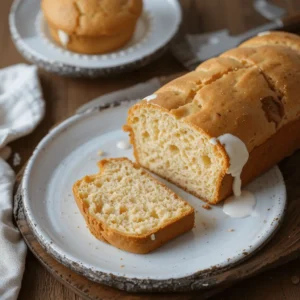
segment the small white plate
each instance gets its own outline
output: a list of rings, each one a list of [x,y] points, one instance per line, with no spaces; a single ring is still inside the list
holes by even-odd
[[[178,31],[181,21],[181,10],[178,0],[144,0],[144,8],[143,13],[138,22],[134,36],[129,43],[119,50],[107,54],[99,55],[82,55],[67,50],[61,47],[53,41],[49,33],[47,25],[40,10],[40,0],[25,1],[15,0],[9,17],[11,34],[17,48],[25,58],[48,70],[63,75],[84,76],[95,76],[121,72],[131,70],[144,65],[161,55]]]
[[[222,205],[214,206],[210,211],[202,208],[203,202],[173,185],[162,180],[166,184],[194,207],[196,212],[195,229],[173,240],[150,254],[140,255],[124,252],[98,240],[90,234],[72,196],[72,186],[75,181],[87,174],[92,174],[98,171],[96,163],[100,158],[97,154],[99,150],[105,151],[104,157],[115,157],[126,156],[132,159],[132,149],[122,150],[115,147],[119,140],[128,140],[128,136],[120,128],[125,123],[128,107],[134,103],[120,102],[117,106],[103,109],[96,109],[71,117],[50,132],[37,147],[27,166],[22,184],[25,214],[36,236],[45,249],[64,264],[92,280],[130,291],[168,291],[201,289],[213,284],[210,280],[212,274],[228,268],[252,254],[269,240],[276,230],[283,216],[286,200],[285,185],[278,167],[273,168],[245,187],[254,194],[257,200],[254,214],[245,218],[235,219],[223,214]]]

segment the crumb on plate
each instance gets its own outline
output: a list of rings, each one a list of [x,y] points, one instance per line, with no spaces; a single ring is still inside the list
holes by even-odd
[[[100,149],[97,153],[98,156],[103,156],[104,154],[105,153],[101,150]]]
[[[202,207],[203,208],[207,210],[211,210],[212,209],[210,205],[208,204],[203,204]]]

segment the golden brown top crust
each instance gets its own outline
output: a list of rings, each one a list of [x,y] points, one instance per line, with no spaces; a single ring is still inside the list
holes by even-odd
[[[263,143],[283,125],[300,117],[300,37],[292,34],[281,32],[271,32],[270,34],[256,37],[244,43],[240,47],[227,51],[219,57],[211,59],[199,65],[196,70],[174,80],[158,90],[156,98],[148,103],[155,104],[170,112],[175,117],[201,130],[211,137],[217,137],[226,133],[232,134],[243,140],[249,151]],[[148,105],[145,100],[136,105]]]
[[[240,47],[249,47],[267,45],[277,45],[286,46],[289,48],[293,49],[298,52],[300,52],[300,39],[298,35],[286,32],[276,31],[268,33],[267,33],[261,36],[257,36],[246,41],[239,46]]]
[[[172,81],[165,85],[156,92],[159,96],[154,100],[152,102],[161,106],[169,110],[178,108],[192,101],[197,91],[201,89],[204,85],[208,84],[227,73],[231,71],[236,70],[243,67],[243,64],[237,61],[230,58],[225,58],[219,57],[217,58],[210,59],[198,66],[196,70],[189,73]]]
[[[51,26],[64,31],[69,34],[74,34],[86,36],[116,35],[122,33],[123,30],[134,27],[138,18],[142,12],[143,4],[142,0],[62,0],[42,0],[42,9],[46,19]]]
[[[297,52],[285,46],[277,45],[263,45],[254,48],[252,47],[248,47],[236,48],[224,53],[222,56],[233,57],[250,65],[255,65],[261,70],[269,84],[270,88],[276,92],[282,103],[285,111],[283,123],[284,124],[298,117],[300,112],[299,107],[300,103],[299,99],[300,67],[300,51]]]
[[[196,95],[194,101],[202,108],[197,112],[186,117],[185,121],[195,125],[200,128],[214,138],[226,133],[230,133],[240,138],[247,146],[248,150],[254,149],[256,143],[260,144],[264,142],[266,136],[271,136],[276,131],[276,124],[273,122],[267,122],[265,113],[262,107],[264,99],[277,99],[276,95],[269,87],[264,78],[256,67],[252,67],[232,72],[208,85],[204,86]],[[249,86],[253,90],[249,94]],[[262,131],[262,123],[264,127]]]

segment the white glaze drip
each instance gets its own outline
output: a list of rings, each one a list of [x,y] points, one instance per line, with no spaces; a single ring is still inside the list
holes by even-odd
[[[157,95],[155,94],[151,94],[153,95],[150,95],[144,98],[144,100],[148,101],[148,102],[157,98]]]
[[[62,30],[58,30],[58,36],[63,46],[66,47],[69,42],[69,35],[65,32]]]
[[[151,240],[155,241],[154,240],[156,239],[155,234],[151,234]]]
[[[241,179],[240,177],[244,166],[248,160],[249,156],[248,150],[243,142],[237,137],[233,135],[229,134],[224,134],[217,138],[213,138],[209,140],[211,144],[216,145],[218,141],[224,146],[230,161],[230,165],[226,173],[231,175],[234,177],[233,186],[233,192],[235,196],[241,196]]]
[[[218,141],[218,139],[216,138],[212,138],[208,141],[212,144],[215,145],[217,145]]]
[[[123,141],[119,141],[117,144],[117,148],[125,150],[126,149],[132,148],[131,147],[131,143],[130,145],[129,141],[127,141],[121,140]]]
[[[256,215],[254,209],[254,208],[256,204],[256,200],[254,196],[251,192],[247,191],[244,190],[239,197],[233,196],[230,197],[225,200],[223,206],[223,212],[233,218],[243,218],[250,215],[255,216]]]
[[[257,36],[263,36],[268,35],[272,32],[268,31],[264,31],[259,33],[258,32]]]

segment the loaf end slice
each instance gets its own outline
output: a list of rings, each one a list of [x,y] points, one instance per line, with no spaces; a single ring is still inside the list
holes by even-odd
[[[97,238],[125,251],[141,254],[147,253],[159,247],[175,237],[192,229],[194,225],[194,209],[185,201],[180,198],[173,192],[164,185],[156,180],[141,168],[126,158],[117,158],[115,159],[104,159],[99,162],[100,173],[95,175],[87,176],[75,183],[73,187],[73,191],[75,199],[80,210],[85,219],[91,233]]]

